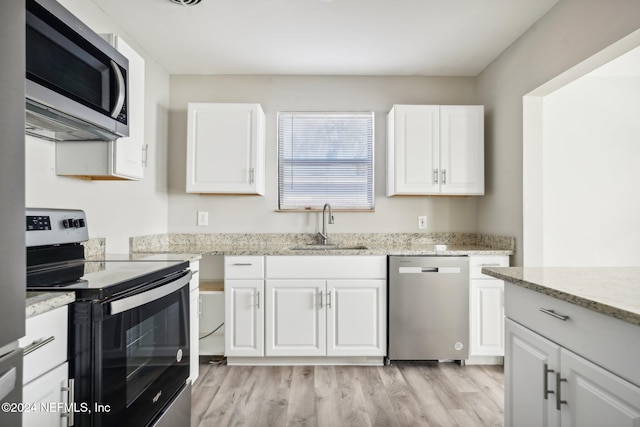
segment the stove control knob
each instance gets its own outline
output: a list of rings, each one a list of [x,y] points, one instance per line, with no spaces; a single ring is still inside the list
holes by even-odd
[[[81,218],[81,219],[78,220],[79,226],[81,228],[85,227],[86,225],[86,224],[85,220]]]
[[[73,227],[73,219],[64,219],[62,223],[63,224],[63,228],[68,229]]]

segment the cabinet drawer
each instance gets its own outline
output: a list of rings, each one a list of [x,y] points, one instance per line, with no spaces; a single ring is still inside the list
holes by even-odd
[[[588,359],[635,384],[640,386],[640,371],[637,366],[637,356],[640,352],[640,327],[562,300],[512,284],[505,283],[505,308],[506,316],[558,344]],[[540,309],[550,310],[561,316],[567,316],[565,321],[544,312]]]
[[[481,273],[481,269],[484,267],[505,267],[509,266],[509,256],[504,256],[495,255],[493,256],[470,256],[469,260],[470,278],[475,279],[481,278],[482,279],[488,279],[497,280],[490,276]]]
[[[259,279],[264,278],[264,257],[260,256],[225,256],[224,261],[224,279]]]
[[[386,256],[321,256],[266,256],[266,276],[269,278],[292,279],[386,279]]]
[[[27,319],[26,322],[26,336],[19,341],[21,347],[27,352],[31,349],[35,349],[24,356],[24,361],[23,384],[25,384],[57,366],[63,363],[67,360],[67,341],[68,307],[64,306]],[[43,343],[48,340],[48,342],[37,348],[36,347],[38,343]]]

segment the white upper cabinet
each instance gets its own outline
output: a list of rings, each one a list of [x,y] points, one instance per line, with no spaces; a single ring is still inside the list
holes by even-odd
[[[186,191],[190,193],[235,194],[254,194],[265,195],[265,116],[260,104],[188,103],[187,156],[187,168]]]
[[[145,136],[145,61],[135,50],[115,34],[107,34],[102,36],[129,60],[128,91],[130,126],[130,136],[117,139],[113,141],[56,141],[56,175],[75,176],[81,178],[99,180],[140,180],[144,178],[144,169],[146,165],[147,147],[144,140]]]
[[[401,195],[484,195],[484,106],[395,105],[388,114],[387,129],[387,196]]]

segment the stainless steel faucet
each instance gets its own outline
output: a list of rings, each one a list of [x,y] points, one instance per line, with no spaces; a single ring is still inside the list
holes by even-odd
[[[328,208],[329,216],[328,224],[334,224],[334,219],[331,206],[329,203],[325,203],[323,210],[323,225],[322,232],[317,232],[320,238],[323,245],[329,245],[329,238],[328,233],[326,228],[327,224],[326,215]]]

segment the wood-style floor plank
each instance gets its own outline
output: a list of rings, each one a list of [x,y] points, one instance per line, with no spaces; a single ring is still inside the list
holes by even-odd
[[[227,426],[295,426],[342,427],[390,426],[499,427],[503,426],[503,367],[483,366],[460,366],[448,363],[422,362],[398,362],[389,366],[379,367],[335,366],[284,366],[264,367],[212,365],[201,367],[201,376],[195,384],[192,399],[192,427]]]

